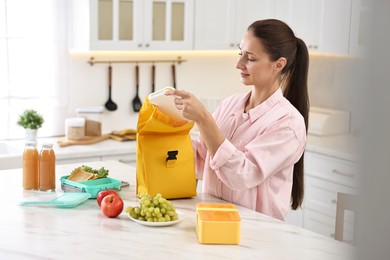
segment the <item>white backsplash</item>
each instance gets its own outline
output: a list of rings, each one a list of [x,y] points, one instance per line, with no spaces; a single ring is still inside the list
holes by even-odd
[[[200,52],[188,51],[184,52],[114,52],[70,53],[70,85],[68,115],[74,116],[77,107],[94,106],[104,105],[108,97],[108,64],[95,64],[91,66],[87,62],[92,55],[97,60],[148,60],[175,59],[178,55],[187,61],[176,66],[177,88],[192,92],[205,103],[210,112],[214,110],[219,100],[238,91],[246,91],[250,89],[240,83],[239,71],[235,67],[239,51],[204,51]],[[359,101],[359,88],[365,85],[360,77],[363,63],[360,59],[344,56],[313,54],[310,56],[309,79],[309,96],[311,105],[347,110],[351,112],[351,129],[359,128],[354,115],[358,107]],[[104,132],[126,128],[135,128],[138,120],[138,114],[133,112],[131,102],[135,95],[135,64],[129,63],[113,63],[112,96],[113,101],[119,106],[115,112],[104,111],[102,120]],[[156,90],[172,85],[171,63],[156,63]],[[140,97],[142,101],[151,91],[151,63],[140,63]]]

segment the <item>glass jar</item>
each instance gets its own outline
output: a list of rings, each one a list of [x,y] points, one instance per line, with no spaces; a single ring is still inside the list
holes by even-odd
[[[53,148],[52,150],[53,145],[51,144],[43,144],[41,150],[39,154],[39,190],[44,191],[54,191],[56,186],[55,179],[55,164],[56,158]]]
[[[84,138],[85,136],[85,119],[80,117],[75,117],[77,118],[67,118],[65,121],[65,130],[66,138],[70,140],[80,140]]]
[[[38,170],[38,156],[39,158],[38,152],[36,146],[36,142],[32,141],[26,143],[25,148],[23,154],[23,188],[27,190],[38,190],[39,179],[38,178],[39,175]]]
[[[101,136],[102,134],[102,122],[101,118],[103,113],[104,108],[100,106],[101,107],[91,107],[77,108],[76,110],[78,118],[79,117],[81,117],[85,119],[85,135],[88,136]]]

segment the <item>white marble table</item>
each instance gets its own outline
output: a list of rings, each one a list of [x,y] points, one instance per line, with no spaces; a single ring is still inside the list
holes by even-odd
[[[75,208],[68,209],[18,206],[18,202],[24,198],[35,195],[40,192],[24,191],[21,187],[21,181],[22,173],[21,169],[0,171],[0,201],[1,205],[0,222],[0,259],[290,259],[322,259],[326,260],[347,259],[354,258],[355,249],[348,245],[303,229],[298,227],[289,225],[269,217],[244,208],[238,207],[241,218],[241,245],[206,245],[198,243],[195,227],[195,206],[197,202],[223,202],[216,198],[201,194],[197,198],[173,200],[174,205],[185,214],[184,220],[176,225],[167,227],[147,227],[131,221],[124,212],[117,218],[110,219],[103,215],[95,200],[89,200]],[[94,168],[104,166],[110,170],[110,177],[130,182],[130,187],[123,188],[120,192],[126,206],[138,204],[135,194],[135,168],[115,161],[87,163]],[[78,165],[57,165],[57,178],[67,174]],[[56,192],[62,192],[58,181]]]

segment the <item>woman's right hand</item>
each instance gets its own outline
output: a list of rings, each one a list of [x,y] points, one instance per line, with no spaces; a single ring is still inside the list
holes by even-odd
[[[225,138],[219,129],[212,115],[208,111],[201,101],[192,94],[188,92],[174,89],[175,90],[165,90],[164,94],[168,95],[172,95],[176,96],[175,102],[176,106],[182,113],[182,114],[186,119],[194,121],[197,125],[203,140],[204,141],[211,156],[214,156],[216,152],[223,142]]]
[[[182,114],[186,119],[194,121],[196,123],[202,122],[202,118],[206,117],[209,113],[205,107],[197,97],[190,93],[182,90],[173,89],[171,90],[165,90],[164,93],[166,95],[171,95],[176,96],[175,100],[175,104],[178,110],[180,110]]]

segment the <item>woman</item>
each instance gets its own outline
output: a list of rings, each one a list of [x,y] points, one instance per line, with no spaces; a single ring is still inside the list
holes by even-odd
[[[250,92],[236,94],[222,101],[214,113],[210,115],[200,101],[190,93],[177,90],[167,91],[166,95],[176,95],[176,106],[186,118],[195,122],[200,130],[200,140],[193,142],[196,159],[198,179],[203,179],[203,191],[212,195],[274,217],[283,220],[290,207],[294,209],[299,208],[303,200],[303,156],[306,140],[309,107],[307,87],[308,53],[305,43],[294,36],[293,31],[283,22],[271,19],[257,21],[250,25],[241,42],[239,57],[236,68],[240,70],[241,82],[251,88]]]

